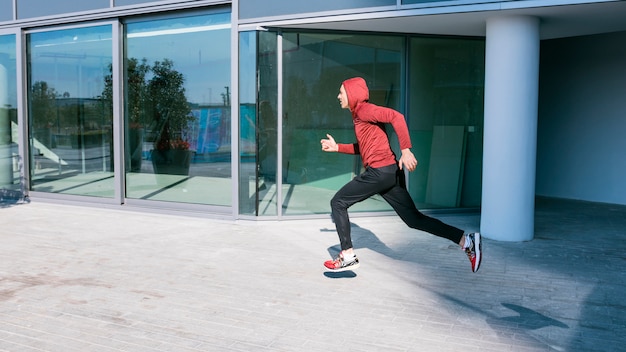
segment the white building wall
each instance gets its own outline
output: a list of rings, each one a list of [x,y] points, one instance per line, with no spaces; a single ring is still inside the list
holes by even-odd
[[[620,204],[626,204],[626,45],[626,32],[543,41],[541,48],[539,114],[536,195]]]

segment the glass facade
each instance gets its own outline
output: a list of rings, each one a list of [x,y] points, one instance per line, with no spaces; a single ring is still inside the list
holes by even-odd
[[[18,150],[17,92],[16,45],[16,37],[12,34],[0,35],[0,199],[20,197],[21,187],[21,179],[22,165]]]
[[[239,166],[240,178],[239,189],[240,193],[239,204],[239,213],[245,215],[253,215],[274,216],[278,215],[278,205],[279,184],[276,179],[282,171],[277,168],[277,163],[280,157],[278,145],[281,141],[279,137],[278,118],[278,48],[277,32],[242,32],[240,36],[240,83],[240,113],[239,138],[240,162]]]
[[[428,3],[435,2],[450,1],[448,0],[403,0],[401,1],[403,5],[415,4]]]
[[[0,0],[0,21],[8,21],[13,20],[13,0]]]
[[[48,0],[16,0],[17,18],[21,19],[52,15],[100,9],[108,8],[110,5],[110,0],[93,0],[85,1],[63,0],[55,0],[52,2]],[[55,6],[50,6],[51,2]]]
[[[112,25],[101,25],[89,27],[74,28],[31,33],[26,36],[27,60],[28,113],[30,136],[30,168],[31,190],[42,192],[90,196],[110,198],[114,196],[113,167],[112,104],[106,93],[106,83],[112,63]]]
[[[258,163],[257,172],[258,179],[256,191],[258,198],[257,203],[259,208],[258,215],[279,215],[279,195],[283,190],[279,187],[278,178],[284,173],[284,169],[279,169],[279,162],[282,157],[280,145],[285,142],[281,137],[284,119],[279,114],[282,109],[279,100],[279,65],[278,37],[276,32],[259,32],[258,68],[258,79],[259,83],[258,104],[259,119],[258,124]]]
[[[385,6],[396,6],[398,0],[345,0],[341,1],[331,0],[304,1],[282,0],[266,0],[262,1],[254,0],[239,0],[240,13],[239,15],[240,19],[259,18],[273,16],[289,15],[306,13],[358,9]]]
[[[413,145],[413,151],[419,162],[418,168],[409,175],[409,190],[418,207],[431,209],[438,208],[476,207],[480,205],[481,192],[484,77],[484,40],[453,38],[431,38],[415,37],[410,40],[408,76],[408,122]]]
[[[341,109],[337,97],[342,80],[359,75],[366,80],[370,89],[371,101],[403,111],[401,95],[404,41],[404,37],[360,34],[285,33],[283,51],[283,146],[282,150],[283,186],[283,210],[285,215],[329,213],[329,202],[335,192],[361,170],[362,164],[358,156],[322,152],[319,141],[329,133],[340,143],[355,143],[351,113]],[[392,209],[380,198],[376,196],[352,207],[354,211],[377,211]]]
[[[277,43],[277,36],[275,32],[245,32],[240,34],[240,93],[239,150],[240,154],[239,213],[246,215],[255,215],[274,216],[278,215],[278,204],[277,200],[278,186],[276,179],[278,172],[277,168],[278,154],[278,122]]]
[[[115,0],[114,5],[117,6],[124,6],[140,4],[144,3],[155,2],[155,0]]]
[[[167,201],[209,205],[228,206],[232,205],[230,87],[230,12],[220,12],[200,15],[128,21],[125,27],[125,122],[126,198],[133,199]]]
[[[106,22],[26,30],[24,34],[24,116],[18,113],[21,60],[16,43],[22,43],[16,35],[0,35],[0,84],[6,87],[0,97],[0,189],[27,187],[32,193],[87,197],[142,206],[227,211],[246,217],[319,216],[330,213],[329,201],[337,190],[363,169],[360,156],[321,152],[319,141],[330,133],[339,143],[353,143],[355,138],[350,112],[341,108],[336,97],[342,81],[355,75],[365,78],[370,89],[370,101],[400,111],[406,117],[419,167],[408,178],[408,188],[419,209],[479,207],[481,191],[484,60],[484,39],[421,37],[408,35],[306,30],[254,30],[238,32],[238,57],[232,57],[232,21],[230,7],[216,6],[199,10],[129,16]],[[23,118],[28,128],[27,145],[26,184],[20,183],[18,117]],[[351,211],[365,213],[388,211],[392,208],[378,195],[352,207]],[[237,66],[238,91],[231,91],[232,64]],[[399,154],[395,132],[387,125],[393,149]],[[230,94],[236,94],[238,107],[232,110]],[[373,1],[382,7],[384,1]]]
[[[258,32],[252,31],[239,33],[239,90],[238,95],[240,116],[239,123],[239,180],[238,184],[239,192],[239,214],[256,215],[258,211],[258,195],[255,191],[258,187],[257,166],[258,162],[257,131],[257,69],[256,62],[257,54]]]
[[[254,146],[256,167],[247,167],[245,174],[246,186],[245,213],[263,216],[324,214],[329,212],[329,201],[337,190],[363,169],[359,156],[325,153],[320,150],[319,141],[329,132],[338,142],[351,143],[355,141],[350,112],[341,109],[336,98],[342,81],[350,77],[361,76],[368,82],[371,102],[393,108],[405,114],[419,166],[415,172],[409,174],[409,190],[419,208],[443,208],[476,207],[480,205],[482,157],[482,121],[484,62],[484,41],[476,39],[416,37],[347,33],[305,32],[277,32],[260,32],[257,38],[248,33],[246,43],[256,43],[246,46],[246,62],[253,63],[252,52],[257,51],[256,70],[259,91],[250,102],[252,120],[241,118],[241,141]],[[378,195],[353,206],[354,212],[375,212],[391,210],[390,206]],[[399,154],[395,132],[387,125],[393,149]],[[254,126],[255,133],[245,132],[247,125]],[[249,89],[243,82],[251,78],[241,78],[241,89]],[[240,74],[253,71],[240,68]]]

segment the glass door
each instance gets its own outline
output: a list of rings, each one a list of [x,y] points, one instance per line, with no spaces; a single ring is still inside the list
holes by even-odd
[[[125,25],[125,55],[124,82],[125,102],[124,113],[126,202],[169,202],[226,207],[232,206],[230,84],[230,10],[221,10],[208,13],[164,16],[129,20]]]
[[[16,34],[0,34],[0,203],[9,202],[13,202],[20,199],[23,195],[21,184],[22,163],[19,157],[19,150],[17,108],[17,78],[16,55]]]
[[[346,79],[357,76],[362,77],[366,80],[370,89],[370,102],[403,111],[401,90],[405,42],[404,36],[397,36],[351,33],[283,33],[282,96],[282,210],[284,215],[325,214],[330,211],[329,202],[336,191],[361,171],[362,163],[358,156],[322,152],[319,141],[328,134],[332,135],[338,143],[356,143],[351,114],[346,110],[342,110],[337,98],[341,84]],[[355,212],[374,212],[391,210],[390,206],[379,196],[375,196],[355,205],[351,210]]]
[[[241,52],[240,73],[257,74],[254,85],[245,85],[240,77],[241,121],[240,149],[250,151],[256,166],[250,167],[251,159],[240,158],[240,213],[261,216],[297,216],[330,213],[329,202],[335,192],[361,169],[361,160],[356,156],[322,153],[319,142],[328,133],[344,143],[355,142],[351,114],[341,109],[338,103],[337,96],[342,80],[356,76],[364,77],[370,83],[372,102],[402,110],[402,101],[400,91],[405,37],[362,34],[341,34],[262,31],[255,36],[248,32],[240,34]],[[392,209],[381,197],[376,196],[355,206],[353,211],[370,212]],[[244,87],[258,87],[257,92],[251,92]],[[252,61],[252,54],[243,54],[256,52],[256,61]]]
[[[31,190],[39,192],[111,198],[115,195],[113,155],[113,113],[111,97],[106,94],[106,83],[112,64],[112,24],[33,32],[26,34],[27,66],[27,88],[29,132]]]
[[[408,188],[417,206],[422,209],[472,207],[480,205],[480,186],[482,151],[482,108],[484,65],[484,40],[462,38],[429,38],[361,33],[344,33],[281,31],[262,31],[255,35],[251,32],[240,33],[240,98],[241,102],[240,151],[248,152],[248,158],[240,158],[240,213],[269,217],[320,215],[330,213],[329,201],[341,187],[362,171],[362,162],[358,156],[322,152],[319,143],[329,133],[340,143],[356,142],[350,112],[340,108],[337,98],[339,87],[345,79],[357,76],[366,79],[370,92],[370,102],[404,112],[419,167],[408,176]],[[351,212],[370,213],[392,211],[391,207],[377,195],[352,206]],[[399,156],[397,137],[391,126],[386,126],[392,147]]]

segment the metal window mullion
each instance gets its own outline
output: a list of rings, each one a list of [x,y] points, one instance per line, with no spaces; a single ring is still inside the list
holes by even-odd
[[[410,64],[410,49],[411,37],[407,35],[404,42],[403,49],[403,55],[401,55],[400,69],[401,75],[401,79],[400,86],[402,94],[400,95],[402,100],[400,104],[403,108],[404,112],[403,113],[406,120],[407,128],[410,128],[410,116],[409,112],[410,106],[409,107],[410,96],[409,98],[410,93],[408,89],[408,83],[410,80],[410,74],[409,70]],[[409,176],[408,171],[405,170],[405,182],[405,186],[410,192],[410,185],[411,181]],[[410,129],[409,132],[410,135]]]
[[[241,159],[239,149],[240,137],[240,112],[239,91],[240,93],[239,82],[239,66],[240,62],[239,51],[239,27],[238,23],[239,1],[233,1],[231,9],[231,51],[231,71],[230,75],[231,79],[231,146],[231,197],[232,209],[231,213],[234,219],[238,219],[240,216],[239,208],[240,180],[240,169]]]
[[[18,152],[21,157],[20,163],[21,163],[20,177],[21,189],[23,197],[28,197],[31,183],[30,164],[29,132],[27,116],[28,112],[27,108],[28,104],[26,100],[28,98],[26,81],[27,77],[26,46],[25,34],[18,30],[15,32],[16,48],[16,61],[17,79],[16,96],[18,108],[17,110],[18,136],[18,144],[19,142]]]
[[[277,178],[276,182],[277,192],[277,214],[279,220],[282,216],[282,204],[283,168],[283,127],[282,129],[283,123],[283,37],[282,32],[279,31],[277,35],[277,94],[277,174]]]
[[[123,74],[123,55],[122,44],[124,39],[123,36],[122,24],[118,21],[112,22],[112,78],[113,82],[112,86],[113,92],[113,148],[114,176],[114,198],[118,204],[123,204],[125,195],[125,164],[123,159],[124,151],[124,123]]]

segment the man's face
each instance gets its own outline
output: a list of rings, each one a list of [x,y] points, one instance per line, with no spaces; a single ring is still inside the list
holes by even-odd
[[[337,97],[340,103],[342,109],[349,109],[349,104],[347,94],[345,89],[343,85],[341,85],[338,96]]]

